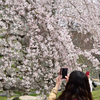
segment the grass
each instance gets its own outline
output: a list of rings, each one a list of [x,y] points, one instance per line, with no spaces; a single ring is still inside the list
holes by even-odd
[[[30,96],[39,96],[37,94],[33,93],[34,94],[30,94]]]
[[[1,97],[0,95],[0,100],[7,100],[7,97]]]
[[[1,97],[0,95],[0,100],[7,100],[8,98],[13,99],[14,97],[9,98],[11,97]],[[19,100],[20,100],[20,99],[19,98]]]
[[[92,90],[93,100],[100,100],[100,86],[97,86],[93,92]],[[0,95],[0,100],[7,100],[7,97],[1,97]],[[35,93],[31,94],[31,96],[37,96],[37,94],[33,94]],[[62,93],[60,92],[56,95],[58,96]]]
[[[97,86],[93,92],[92,91],[93,99],[94,100],[100,100],[100,86]]]

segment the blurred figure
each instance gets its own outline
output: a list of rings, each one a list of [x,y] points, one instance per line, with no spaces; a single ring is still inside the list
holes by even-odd
[[[92,93],[93,88],[92,84],[92,80],[90,79],[90,75],[87,75],[89,82],[90,88]]]
[[[92,80],[90,78],[90,72],[88,71],[86,71],[86,74],[89,80],[90,88],[92,93],[93,88],[92,85]]]

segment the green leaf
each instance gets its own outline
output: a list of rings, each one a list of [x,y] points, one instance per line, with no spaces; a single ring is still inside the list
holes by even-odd
[[[1,15],[0,13],[0,17],[3,17],[2,13]]]
[[[15,65],[11,65],[12,68],[15,68]]]

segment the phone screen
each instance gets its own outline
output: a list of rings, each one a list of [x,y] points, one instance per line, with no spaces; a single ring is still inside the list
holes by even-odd
[[[62,79],[65,79],[65,76],[67,76],[68,68],[62,68],[61,71]]]

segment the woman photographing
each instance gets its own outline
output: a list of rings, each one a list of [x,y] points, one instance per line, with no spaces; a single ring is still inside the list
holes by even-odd
[[[91,92],[89,83],[88,78],[83,72],[79,71],[74,71],[69,75],[71,76],[66,76],[66,83],[67,81],[65,88],[65,89],[59,97],[57,99],[56,97],[58,90],[59,87],[61,83],[61,78],[59,75],[56,79],[56,84],[52,91],[51,92],[49,96],[48,100],[93,100]]]

